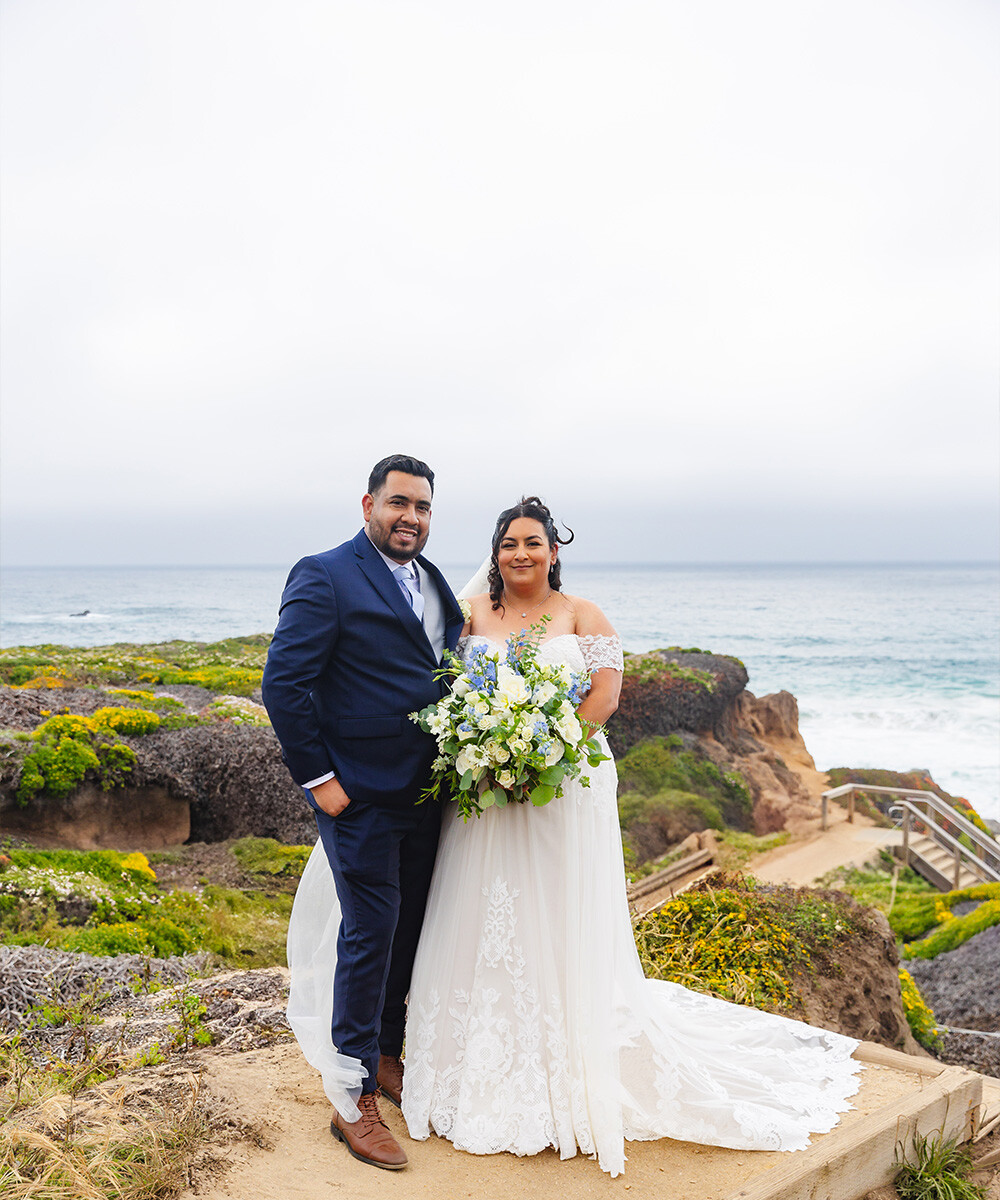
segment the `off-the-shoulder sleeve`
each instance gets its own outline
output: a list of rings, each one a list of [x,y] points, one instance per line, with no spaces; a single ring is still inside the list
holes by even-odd
[[[598,635],[577,636],[587,669],[591,671],[607,668],[623,672],[623,651],[621,642],[617,635],[612,636]]]

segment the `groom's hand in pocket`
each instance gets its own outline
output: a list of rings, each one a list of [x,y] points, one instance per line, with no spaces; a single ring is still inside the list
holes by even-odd
[[[310,789],[313,800],[320,809],[332,818],[341,814],[350,804],[350,799],[336,778],[332,778]]]

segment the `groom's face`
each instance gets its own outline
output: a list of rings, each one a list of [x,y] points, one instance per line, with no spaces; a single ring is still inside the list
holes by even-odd
[[[370,539],[381,552],[399,563],[408,562],[419,554],[427,541],[430,525],[432,492],[430,483],[426,478],[397,471],[390,471],[383,486],[374,494],[366,494],[361,501]]]

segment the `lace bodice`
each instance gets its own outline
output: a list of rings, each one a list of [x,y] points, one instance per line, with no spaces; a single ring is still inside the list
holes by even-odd
[[[539,656],[549,661],[563,661],[575,671],[585,670],[590,672],[606,668],[623,671],[623,651],[621,641],[617,636],[591,635],[579,635],[572,633],[557,635],[542,641],[539,646]],[[458,640],[458,653],[464,658],[469,647],[483,643],[502,650],[506,644],[480,635],[469,635]]]

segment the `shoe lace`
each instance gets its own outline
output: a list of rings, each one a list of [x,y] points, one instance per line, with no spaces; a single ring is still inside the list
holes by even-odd
[[[358,1108],[365,1123],[367,1132],[379,1124],[387,1128],[381,1117],[377,1103],[378,1091],[367,1093],[363,1093],[357,1101]]]

